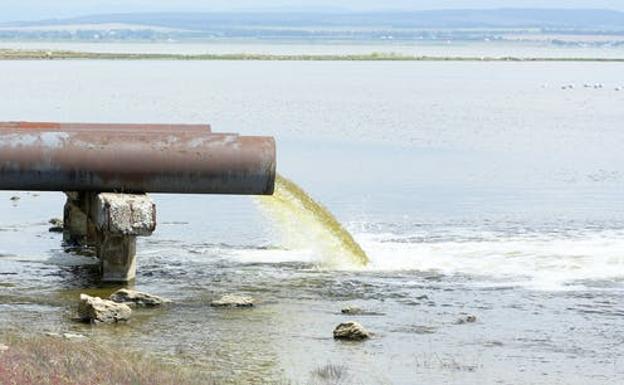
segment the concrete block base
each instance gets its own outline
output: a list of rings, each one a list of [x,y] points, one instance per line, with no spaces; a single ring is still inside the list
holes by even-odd
[[[64,207],[64,217],[63,222],[64,224],[63,239],[65,243],[77,245],[87,245],[87,216],[83,208],[80,207],[82,200],[80,200],[78,193],[67,193],[67,200]]]
[[[135,279],[136,275],[136,236],[117,235],[106,233],[100,233],[96,248],[98,257],[101,261],[101,277],[104,282],[127,282]]]
[[[128,282],[134,280],[136,276],[136,236],[149,236],[155,230],[156,222],[156,216],[155,203],[145,194],[84,193],[66,193],[64,240],[78,245],[95,245],[96,253],[101,262],[101,279],[106,282]]]

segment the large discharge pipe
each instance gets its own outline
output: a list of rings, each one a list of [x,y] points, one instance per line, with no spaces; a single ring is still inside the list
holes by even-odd
[[[188,126],[184,129],[174,129],[169,125],[105,125],[96,126],[87,124],[50,126],[22,124],[0,123],[0,190],[128,192],[221,194],[268,195],[273,194],[276,165],[276,151],[274,138],[269,137],[247,136],[211,133],[208,126]]]
[[[9,122],[0,122],[0,129],[8,128],[29,130],[30,131],[58,131],[62,132],[73,131],[100,131],[114,133],[125,131],[135,132],[139,131],[143,131],[151,133],[155,132],[159,133],[163,132],[180,131],[211,132],[211,126],[207,124],[153,124],[121,123],[71,123],[41,122],[11,121]]]

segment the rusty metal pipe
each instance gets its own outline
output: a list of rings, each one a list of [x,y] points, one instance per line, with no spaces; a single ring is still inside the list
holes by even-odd
[[[99,131],[117,133],[126,131],[133,132],[160,133],[164,132],[169,133],[172,131],[189,131],[206,133],[211,131],[211,126],[207,124],[147,124],[125,123],[72,123],[40,122],[11,121],[9,122],[0,122],[0,129],[21,129],[33,131],[57,131],[61,132],[78,131]]]
[[[0,190],[77,191],[112,192],[191,193],[269,195],[273,193],[276,166],[275,141],[270,137],[257,137],[174,130],[148,134],[144,131],[134,132],[124,129],[118,132],[103,133],[84,130],[34,130],[22,127],[0,127]]]

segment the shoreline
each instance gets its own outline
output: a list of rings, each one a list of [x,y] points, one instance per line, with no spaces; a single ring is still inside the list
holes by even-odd
[[[243,53],[233,54],[171,54],[149,53],[117,53],[46,50],[26,50],[0,49],[0,61],[23,60],[131,60],[135,61],[144,60],[201,61],[402,61],[459,62],[606,62],[620,63],[624,62],[624,58],[594,58],[572,57],[523,57],[505,56],[501,57],[453,56],[416,56],[388,53],[348,54],[343,55],[321,54],[304,55],[296,54],[247,54]]]

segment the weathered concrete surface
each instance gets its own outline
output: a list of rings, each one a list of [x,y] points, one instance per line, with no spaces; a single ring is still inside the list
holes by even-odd
[[[86,322],[97,323],[114,323],[122,321],[126,321],[130,318],[132,311],[130,307],[124,304],[120,304],[109,300],[102,299],[98,297],[92,297],[85,294],[81,294],[78,310],[78,315],[80,319]]]
[[[223,296],[219,299],[211,302],[210,306],[215,307],[250,307],[254,306],[255,300],[251,297],[238,295],[228,294]]]
[[[156,207],[150,197],[144,194],[128,194],[81,192],[66,192],[67,198],[64,213],[64,241],[81,245],[95,245],[96,253],[101,262],[102,281],[111,282],[130,282],[136,277],[136,237],[151,235],[156,226]]]
[[[93,196],[89,206],[89,222],[95,226],[96,238],[96,252],[101,261],[102,280],[109,282],[127,282],[133,280],[136,276],[136,236],[144,236],[151,235],[156,226],[156,207],[150,197],[144,194],[124,194],[102,193]]]
[[[171,301],[165,298],[138,291],[127,289],[120,289],[111,295],[109,299],[115,302],[134,305],[140,307],[153,307],[160,306],[167,303],[170,303]]]
[[[81,201],[79,193],[71,192],[66,192],[67,198],[64,208],[64,216],[63,221],[64,229],[64,233],[63,237],[65,242],[73,244],[83,245],[87,245],[87,217],[86,213],[81,206],[83,205],[83,201]]]
[[[356,322],[350,321],[351,322],[342,323],[337,326],[334,331],[333,335],[335,339],[352,340],[362,340],[367,339],[371,337],[371,333],[367,330],[360,324]]]
[[[149,236],[155,230],[156,224],[156,209],[155,204],[149,196],[145,194],[128,194],[100,193],[95,196],[94,201],[90,208],[90,219],[93,220],[95,226],[100,231],[118,235]]]
[[[128,282],[134,280],[136,276],[136,236],[131,236],[115,235],[103,232],[98,232],[96,244],[96,254],[100,261],[102,281],[109,282]]]

